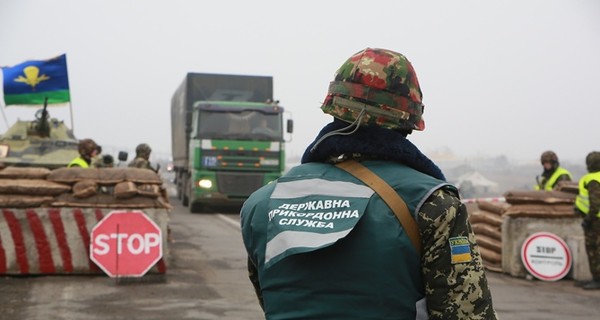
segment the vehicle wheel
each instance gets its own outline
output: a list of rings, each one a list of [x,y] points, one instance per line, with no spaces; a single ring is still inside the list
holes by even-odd
[[[181,201],[183,197],[183,190],[182,179],[181,173],[178,172],[176,178],[176,191],[177,199]]]
[[[187,176],[184,176],[182,183],[182,197],[181,201],[183,206],[188,206],[189,204],[189,196],[190,192],[189,179],[188,180]]]
[[[199,213],[203,212],[203,206],[201,204],[197,203],[191,203],[189,208],[191,213]]]

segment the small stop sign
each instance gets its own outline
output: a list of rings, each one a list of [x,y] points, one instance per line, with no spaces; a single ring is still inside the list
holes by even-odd
[[[91,233],[90,252],[90,258],[106,273],[111,277],[141,277],[155,264],[162,258],[162,237],[160,228],[141,211],[112,211],[94,226]]]

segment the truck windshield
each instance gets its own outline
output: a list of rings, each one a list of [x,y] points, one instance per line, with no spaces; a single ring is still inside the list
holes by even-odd
[[[269,114],[258,111],[245,110],[240,112],[223,112],[201,111],[199,115],[198,128],[198,138],[207,139],[253,140],[270,141],[282,141],[282,129],[281,114]]]

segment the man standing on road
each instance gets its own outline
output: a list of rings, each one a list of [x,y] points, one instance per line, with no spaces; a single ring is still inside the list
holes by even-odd
[[[576,206],[575,210],[584,217],[582,224],[585,240],[585,245],[588,258],[590,271],[593,277],[592,281],[581,285],[585,289],[600,289],[600,193],[600,152],[595,151],[588,154],[586,158],[586,165],[589,173],[581,178],[579,182],[579,193],[576,199]]]
[[[304,154],[301,165],[291,169],[285,176],[253,193],[241,209],[242,236],[249,256],[248,265],[250,276],[267,319],[497,319],[475,238],[467,219],[466,207],[460,202],[456,188],[448,184],[439,168],[405,138],[412,130],[424,130],[422,96],[416,74],[410,62],[402,54],[388,50],[366,48],[351,57],[338,69],[321,109],[334,117],[333,122],[324,127]],[[359,173],[369,172],[368,179]]]

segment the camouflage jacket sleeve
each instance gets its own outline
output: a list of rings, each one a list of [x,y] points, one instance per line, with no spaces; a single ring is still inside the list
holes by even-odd
[[[441,319],[450,320],[454,319],[489,320],[497,319],[478,247],[473,233],[467,219],[468,215],[465,205],[455,196],[451,192],[441,189],[435,192],[424,204],[418,214],[418,222],[421,234],[423,247],[422,268],[425,291],[430,319]]]
[[[597,215],[600,210],[600,183],[593,180],[588,183],[587,187],[589,196],[589,204],[590,204],[588,216],[592,220],[597,218]]]

